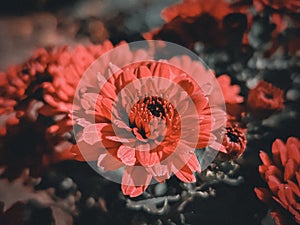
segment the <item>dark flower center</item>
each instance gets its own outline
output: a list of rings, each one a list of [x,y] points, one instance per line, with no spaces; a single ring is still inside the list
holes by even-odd
[[[149,97],[144,99],[144,103],[147,105],[147,109],[150,111],[153,116],[158,117],[165,117],[165,111],[163,105],[163,99],[162,99],[158,97]]]
[[[271,93],[265,93],[264,96],[268,99],[273,99],[273,94]]]
[[[149,138],[152,132],[158,129],[159,124],[163,123],[167,126],[172,126],[178,123],[176,119],[177,119],[178,115],[175,110],[171,103],[164,99],[156,96],[146,97],[141,99],[133,105],[129,115],[129,124],[132,131],[139,140]],[[160,118],[161,120],[154,125],[150,125],[151,121],[155,118]],[[178,128],[173,127],[174,131]]]
[[[240,136],[236,133],[238,132],[234,132],[234,131],[230,126],[228,129],[227,127],[227,132],[226,134],[229,138],[231,142],[238,143],[240,142]]]

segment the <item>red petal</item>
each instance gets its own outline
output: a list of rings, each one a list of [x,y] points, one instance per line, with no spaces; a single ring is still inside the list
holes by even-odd
[[[299,165],[300,163],[300,148],[297,147],[296,144],[292,143],[291,144],[287,144],[288,153],[288,157],[289,159],[293,159],[294,162]]]
[[[79,142],[70,149],[72,150],[70,150],[73,155],[75,160],[84,161],[96,161],[101,153],[104,149],[104,148],[99,145],[94,145],[92,146],[82,141],[80,142]]]
[[[282,144],[279,139],[278,139],[274,141],[272,147],[272,151],[273,159],[275,163],[277,166],[281,166],[282,165],[280,157],[280,147],[278,147]],[[275,142],[279,142],[279,143],[277,143]]]
[[[287,152],[286,148],[284,144],[280,139],[276,139],[273,143],[272,148],[272,153],[273,153],[275,157],[279,155],[280,157],[281,166],[282,164],[284,167],[287,161]],[[277,160],[278,162],[278,159]]]
[[[98,161],[97,166],[101,168],[106,171],[111,171],[116,170],[124,166],[125,165],[109,153],[107,152],[103,154],[102,154],[98,157]]]
[[[136,161],[135,154],[135,149],[128,146],[122,145],[118,148],[117,155],[122,161],[125,165],[132,166],[134,165]]]
[[[185,166],[176,172],[175,173],[176,177],[180,179],[181,181],[189,183],[194,182],[196,182],[196,179],[191,169],[186,165]]]
[[[187,164],[189,168],[193,171],[195,171],[200,172],[201,170],[199,162],[197,158],[194,154],[192,154]]]
[[[269,166],[273,164],[268,155],[266,155],[268,154],[262,151],[260,151],[260,157],[264,165]]]
[[[190,183],[191,182],[195,182],[196,180],[196,179],[190,166],[193,164],[189,165],[189,161],[192,155],[193,154],[183,155],[177,155],[173,154],[171,158],[171,159],[173,163],[172,167],[172,171],[181,181]]]
[[[289,204],[286,196],[286,190],[284,190],[284,185],[281,185],[278,191],[278,195],[279,203],[285,208],[287,208],[288,204]]]
[[[166,63],[162,62],[158,62],[160,63],[153,64],[152,68],[150,68],[152,72],[153,76],[158,77],[163,77],[167,79],[169,78],[171,72],[170,70],[170,66]],[[154,65],[154,69],[153,67]]]
[[[98,142],[102,141],[104,136],[113,135],[114,135],[113,129],[111,124],[105,123],[99,123],[97,124],[91,124],[84,128],[82,136],[82,140],[91,145],[93,145]]]
[[[264,188],[254,188],[254,190],[258,198],[262,201],[268,204],[272,198],[270,192],[269,193],[268,189]]]
[[[294,161],[292,159],[288,159],[288,160],[285,166],[284,173],[284,180],[287,181],[291,179],[291,178],[295,176],[296,169],[296,165]]]
[[[284,192],[288,202],[288,206],[289,205],[295,206],[296,204],[296,200],[294,195],[292,189],[289,188],[289,186],[285,185],[286,189],[285,187]]]
[[[271,212],[270,213],[271,217],[272,217],[277,225],[288,225],[288,223],[284,215],[279,211],[273,211]]]
[[[124,194],[125,195],[129,195],[130,197],[134,197],[138,196],[144,192],[150,183],[152,176],[148,173],[147,172],[144,167],[134,166],[136,167],[126,167],[122,179],[122,190]]]
[[[289,137],[286,143],[286,146],[289,147],[289,146],[294,144],[295,145],[296,145],[299,150],[300,146],[300,142],[297,138],[293,137]]]
[[[119,86],[121,86],[117,89],[122,90],[120,89],[126,86],[126,85],[136,79],[137,79],[136,77],[131,70],[127,68],[126,70],[125,68],[123,74],[119,76],[119,81],[120,79],[119,84],[120,82]]]
[[[138,66],[137,76],[138,78],[151,77],[152,75],[151,71],[145,66],[140,66],[139,68]]]
[[[300,184],[300,172],[296,172],[296,177],[298,184],[299,186]]]
[[[157,152],[155,151],[151,151],[150,146],[149,144],[144,144],[146,145],[141,145],[137,147],[136,154],[136,158],[141,165],[145,166],[150,167],[156,164],[159,164],[160,162],[160,158]]]
[[[277,177],[273,176],[269,176],[267,182],[271,191],[275,194],[276,194],[279,188],[279,186],[281,183],[279,179]]]
[[[158,182],[162,182],[169,178],[170,178],[171,172],[171,171],[168,165],[157,164],[151,167],[146,168],[146,169]]]
[[[268,177],[272,175],[276,176],[278,179],[282,179],[282,174],[281,170],[279,170],[276,166],[270,165],[272,166],[268,166],[266,171],[265,173],[265,177]]]
[[[266,177],[265,173],[266,173],[267,170],[268,172],[268,166],[262,165],[261,164],[258,168],[260,174],[263,179],[267,178]]]
[[[288,182],[289,188],[291,188],[294,193],[299,197],[300,197],[300,187],[296,184],[290,180],[286,181]]]

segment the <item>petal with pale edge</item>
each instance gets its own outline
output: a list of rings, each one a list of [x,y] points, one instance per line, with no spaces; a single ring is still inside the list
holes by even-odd
[[[124,164],[128,166],[132,166],[134,165],[136,161],[135,154],[135,149],[128,146],[122,145],[121,145],[118,150],[117,154],[118,158],[120,158]]]
[[[107,152],[103,154],[102,154],[98,157],[98,161],[97,166],[104,170],[105,171],[111,171],[116,170],[124,166],[124,164],[116,158],[109,153]]]
[[[150,183],[152,178],[152,176],[146,171],[144,167],[136,167],[127,166],[124,172],[122,179],[122,190],[125,195],[129,195],[131,197],[136,197],[142,194],[146,189]]]
[[[111,124],[105,123],[100,123],[96,124],[91,124],[84,128],[82,136],[82,140],[91,145],[95,145],[94,144],[103,140],[103,136],[106,135],[112,135],[114,134],[113,129]]]

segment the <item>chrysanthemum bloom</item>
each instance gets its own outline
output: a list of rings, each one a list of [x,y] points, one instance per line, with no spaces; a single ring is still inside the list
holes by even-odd
[[[286,225],[291,223],[284,223],[289,220],[284,216],[290,214],[297,223],[300,223],[300,204],[299,200],[300,194],[300,174],[299,170],[300,160],[300,141],[294,137],[289,137],[285,145],[280,139],[275,140],[272,146],[272,159],[263,151],[259,154],[263,164],[259,167],[259,171],[263,179],[267,182],[268,188],[255,188],[255,191],[258,198],[271,206],[274,210],[271,214],[274,218],[276,223],[279,225]],[[279,212],[285,209],[288,213],[281,213]]]
[[[239,95],[240,91],[240,89],[239,85],[231,85],[231,79],[228,75],[224,74],[217,78],[218,81],[224,97],[225,103],[230,104],[236,104],[241,103],[245,100],[244,99],[243,97]]]
[[[201,42],[207,47],[213,47],[224,48],[232,43],[236,46],[245,37],[244,33],[247,27],[247,22],[246,15],[241,13],[245,11],[243,8],[235,8],[231,7],[229,2],[225,0],[214,0],[210,1],[194,0],[183,0],[185,1],[167,7],[161,12],[161,16],[166,22],[162,27],[144,34],[144,39],[155,39],[168,41],[182,45],[193,50],[195,42]],[[217,38],[221,36],[223,38]]]
[[[247,106],[250,112],[254,115],[260,116],[262,117],[267,116],[277,111],[283,110],[284,106],[284,93],[281,89],[274,86],[270,83],[264,81],[260,81],[255,88],[254,88],[250,90],[248,95]]]
[[[241,121],[242,116],[245,111],[245,107],[241,103],[245,102],[244,101],[244,97],[239,95],[240,93],[240,86],[236,84],[232,85],[231,83],[231,79],[228,75],[224,74],[217,78],[217,80],[219,84],[223,94],[226,105],[227,119],[229,122],[234,122]]]
[[[3,97],[0,100],[0,111],[1,115],[0,119],[1,133],[3,141],[0,152],[1,157],[0,164],[6,165],[8,170],[12,169],[15,175],[25,167],[31,168],[45,166],[51,163],[71,158],[72,156],[68,151],[72,145],[69,140],[71,138],[69,133],[72,129],[72,122],[69,115],[72,107],[72,103],[77,85],[83,73],[94,60],[112,47],[111,43],[108,41],[101,45],[94,45],[86,47],[79,45],[74,49],[66,47],[62,47],[47,49],[38,49],[29,60],[22,64],[15,66],[11,66],[5,73],[1,74],[0,87],[0,92]],[[24,134],[25,130],[31,128],[31,134]],[[20,144],[12,143],[17,139]],[[38,134],[36,137],[32,134]]]
[[[60,135],[72,129],[72,122],[69,115],[71,110],[76,88],[81,78],[85,71],[91,64],[94,60],[107,51],[114,47],[111,42],[107,41],[100,45],[93,45],[86,47],[79,45],[74,49],[71,49],[64,47],[58,49],[54,49],[51,53],[53,60],[49,62],[47,71],[50,76],[50,81],[42,83],[44,101],[47,103],[39,110],[39,113],[45,116],[50,117],[56,116],[55,120],[55,124],[48,128],[49,135]]]
[[[47,54],[46,50],[42,49],[37,49],[29,60],[22,64],[14,66],[10,66],[7,71],[0,74],[0,92],[1,96],[0,101],[0,110],[1,120],[2,120],[0,125],[1,129],[0,135],[6,135],[6,125],[13,125],[18,124],[19,121],[18,116],[23,115],[22,110],[20,110],[25,104],[29,104],[30,100],[29,99],[39,88],[40,83],[44,80],[46,75],[41,74],[45,71],[47,58]],[[22,105],[18,107],[18,114],[17,116],[16,108],[17,104]]]
[[[223,149],[221,151],[231,158],[236,158],[242,155],[244,152],[246,148],[247,143],[246,136],[246,129],[244,129],[236,122],[227,122],[226,129],[222,145],[223,145]]]
[[[77,160],[97,160],[99,167],[106,171],[114,170],[125,167],[122,179],[122,190],[124,194],[134,197],[143,193],[153,178],[159,182],[166,180],[173,174],[185,182],[196,182],[193,172],[200,171],[200,165],[194,153],[194,148],[202,148],[208,145],[215,147],[220,147],[213,136],[212,131],[219,128],[224,124],[224,111],[211,108],[207,97],[203,90],[210,87],[204,80],[201,87],[190,77],[186,73],[190,71],[204,77],[209,73],[200,62],[194,62],[188,57],[178,57],[165,61],[141,60],[141,55],[146,53],[140,50],[138,58],[136,52],[132,53],[125,48],[118,57],[125,62],[121,68],[111,63],[107,64],[107,68],[98,75],[96,80],[88,82],[93,85],[79,88],[79,97],[74,106],[75,110],[73,114],[78,125],[84,128],[79,132],[78,145],[73,147],[73,151]],[[131,63],[134,59],[139,59],[137,63]],[[96,72],[98,69],[91,69],[90,72]],[[182,68],[188,68],[187,72]],[[94,121],[90,119],[94,115]],[[100,87],[100,91],[95,87]]]
[[[91,64],[94,60],[107,51],[113,48],[113,46],[110,41],[106,41],[103,45],[93,45],[86,47],[79,45],[74,49],[70,49],[66,47],[55,49],[50,53],[54,59],[51,63],[50,61],[47,69],[50,76],[51,80],[43,83],[44,92],[43,96],[47,104],[43,109],[43,113],[47,113],[69,112],[72,108],[72,103],[76,88],[81,78],[85,71]]]

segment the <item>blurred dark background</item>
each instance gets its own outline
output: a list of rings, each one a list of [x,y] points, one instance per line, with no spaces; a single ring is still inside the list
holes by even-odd
[[[164,1],[156,0],[54,0],[10,0],[1,2],[0,13],[0,70],[4,70],[8,65],[22,62],[30,55],[35,48],[58,45],[72,45],[80,43],[86,44],[90,43],[99,44],[103,42],[106,38],[110,38],[114,44],[122,40],[133,41],[142,39],[141,33],[162,25],[163,21],[160,17],[160,11],[167,5],[177,2],[176,0],[168,0]]]

